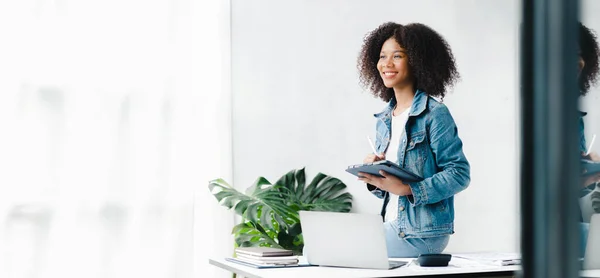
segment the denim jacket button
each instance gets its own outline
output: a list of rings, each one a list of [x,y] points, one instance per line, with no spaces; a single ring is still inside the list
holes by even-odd
[[[404,207],[402,205],[400,208],[400,211],[404,211]]]
[[[405,233],[402,232],[398,235],[403,238],[405,237]]]

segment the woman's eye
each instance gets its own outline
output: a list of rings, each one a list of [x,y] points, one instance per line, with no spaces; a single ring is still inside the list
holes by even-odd
[[[399,55],[395,55],[394,58],[394,59],[398,59],[403,58]]]
[[[385,56],[382,55],[378,58],[382,59],[385,59]]]

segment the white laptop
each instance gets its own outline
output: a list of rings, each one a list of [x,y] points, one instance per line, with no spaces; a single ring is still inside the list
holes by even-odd
[[[591,217],[588,236],[583,265],[583,270],[600,269],[600,214],[593,214]]]
[[[309,211],[300,211],[300,220],[304,242],[304,254],[309,264],[313,265],[379,269],[392,269],[408,263],[403,261],[390,261],[388,257],[382,217],[375,214],[365,214]]]

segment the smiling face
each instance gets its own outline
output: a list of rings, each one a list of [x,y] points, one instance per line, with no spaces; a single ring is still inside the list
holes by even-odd
[[[408,85],[412,82],[408,61],[408,58],[404,49],[396,41],[393,37],[386,40],[382,46],[379,59],[377,65],[380,75],[383,80],[385,86],[389,88],[396,88]]]

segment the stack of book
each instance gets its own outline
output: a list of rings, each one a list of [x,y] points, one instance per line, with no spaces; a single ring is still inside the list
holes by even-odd
[[[298,266],[298,256],[294,255],[292,251],[277,248],[265,247],[240,247],[235,249],[236,257],[228,260],[238,263],[244,264],[249,266],[261,268],[264,267],[275,267]]]

